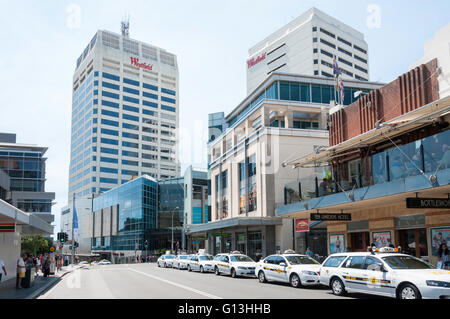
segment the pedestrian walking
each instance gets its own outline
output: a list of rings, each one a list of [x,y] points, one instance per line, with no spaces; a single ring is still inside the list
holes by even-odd
[[[446,244],[447,243],[441,243],[438,250],[438,259],[437,268],[442,269],[450,269],[450,257],[449,250]]]
[[[17,262],[17,275],[18,281],[17,279],[17,284],[16,288],[21,289],[23,288],[21,286],[22,280],[25,277],[26,269],[24,261],[26,254],[22,253]]]
[[[42,266],[43,266],[42,269],[44,276],[44,277],[48,277],[50,272],[50,256],[46,256],[48,255],[44,256],[44,260]]]
[[[0,283],[2,278],[3,272],[6,277],[7,275],[7,271],[4,263],[2,259],[0,259]]]
[[[40,257],[42,256],[36,258],[36,260],[35,272],[36,276],[38,276],[38,272],[41,267],[41,262]]]
[[[311,248],[307,247],[305,254],[310,257],[313,258],[314,254],[313,253],[310,249]]]

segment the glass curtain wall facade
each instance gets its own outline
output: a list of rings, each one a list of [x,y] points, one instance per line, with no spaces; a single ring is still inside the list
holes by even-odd
[[[184,178],[175,178],[160,182],[159,183],[159,199],[158,222],[157,229],[149,232],[150,243],[150,247],[156,247],[159,249],[165,249],[170,250],[172,247],[172,233],[174,242],[173,247],[175,249],[181,249],[183,221],[185,192],[184,187]]]
[[[156,181],[150,179],[143,176],[105,193],[94,199],[93,204],[93,209],[95,213],[107,208],[118,205],[117,224],[117,235],[107,234],[110,236],[103,236],[105,231],[103,228],[101,236],[93,237],[92,250],[111,250],[115,251],[132,250],[145,250],[144,243],[147,238],[149,231],[156,229],[158,225],[157,206],[157,194],[158,190]],[[103,224],[105,220],[106,216],[102,216]],[[94,220],[93,224],[95,228],[96,223]],[[110,221],[113,225],[115,221]],[[94,229],[94,233],[98,231]]]
[[[242,112],[228,122],[229,127],[242,118],[252,109],[264,99],[295,101],[324,104],[329,105],[331,100],[335,100],[335,95],[336,89],[334,86],[296,82],[284,81],[273,81],[275,82],[271,85],[252,101],[248,105]],[[354,93],[361,91],[360,97],[369,92],[369,90],[356,88],[346,87],[344,90],[344,105],[349,105],[359,99],[354,97]]]
[[[390,147],[381,152],[353,160],[339,163],[332,167],[331,166],[316,168],[314,175],[299,179],[298,183],[290,183],[285,185],[286,199],[287,204],[340,192],[404,179],[410,176],[422,175],[422,171],[428,174],[436,174],[439,170],[450,169],[450,148],[447,143],[450,139],[450,129],[406,144]]]

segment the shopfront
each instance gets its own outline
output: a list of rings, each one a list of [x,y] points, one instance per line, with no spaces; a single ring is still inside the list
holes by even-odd
[[[328,254],[345,251],[359,252],[360,251],[366,251],[367,247],[373,243],[378,247],[385,247],[393,244],[396,248],[400,248],[402,252],[429,261],[435,265],[437,262],[437,251],[441,243],[450,244],[450,210],[426,209],[415,209],[409,210],[405,208],[405,203],[398,204],[351,212],[352,217],[352,221],[348,222],[328,222],[327,230],[328,232]]]
[[[239,251],[257,261],[264,257],[275,253],[277,249],[277,241],[276,230],[277,226],[281,229],[282,222],[281,218],[235,218],[199,225],[191,225],[187,232],[188,242],[193,242],[196,238],[204,236],[205,240],[203,246],[206,252],[212,255],[216,255],[220,253],[228,253],[232,251]],[[277,237],[281,237],[279,233]]]

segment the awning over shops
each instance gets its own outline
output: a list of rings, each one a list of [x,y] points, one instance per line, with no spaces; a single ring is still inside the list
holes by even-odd
[[[445,115],[450,114],[450,96],[449,96],[433,102],[386,122],[379,124],[378,127],[362,134],[347,140],[339,144],[319,150],[315,153],[284,163],[287,165],[291,165],[295,168],[302,167],[315,167],[328,165],[328,161],[337,155],[341,155],[346,151],[376,144],[386,139],[411,130],[416,129],[429,124],[436,120],[440,117]]]
[[[48,223],[40,218],[32,214],[26,213],[22,211],[8,203],[0,199],[0,223],[13,223],[17,225],[21,226],[22,230],[21,232],[25,234],[53,234],[53,226]]]
[[[235,218],[231,218],[199,225],[190,225],[188,230],[187,230],[186,234],[192,234],[196,233],[221,229],[242,226],[260,226],[281,225],[283,220],[279,217],[260,218],[252,217],[237,217]]]

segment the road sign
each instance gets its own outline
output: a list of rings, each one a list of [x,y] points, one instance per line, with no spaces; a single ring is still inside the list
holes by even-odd
[[[54,252],[55,251],[55,247],[50,247],[50,252]]]

